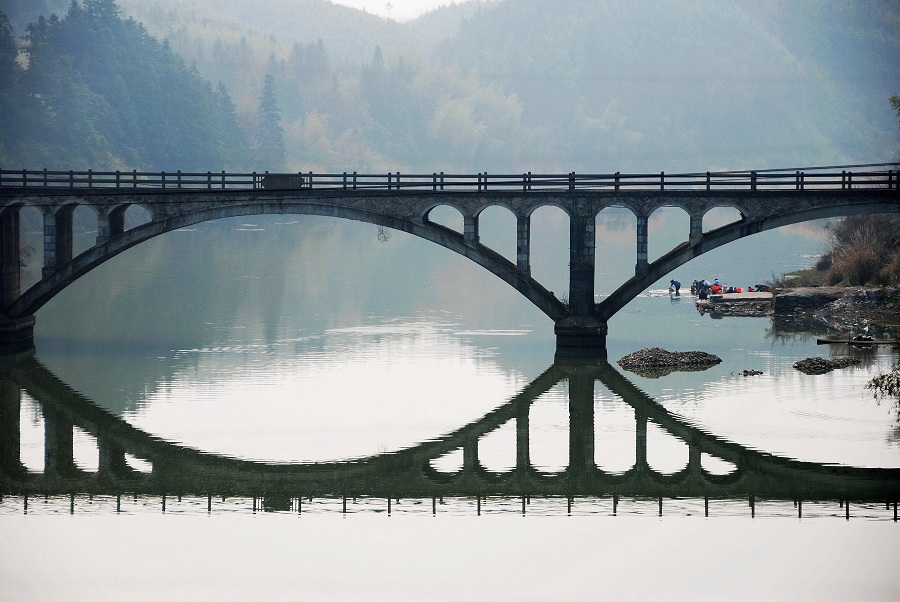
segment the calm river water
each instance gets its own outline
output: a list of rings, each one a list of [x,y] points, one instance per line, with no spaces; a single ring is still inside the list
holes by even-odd
[[[159,237],[109,261],[60,295],[39,312],[32,373],[59,380],[79,395],[74,401],[40,399],[36,389],[20,393],[20,461],[30,472],[43,472],[48,413],[74,408],[73,461],[84,474],[99,470],[98,441],[79,420],[96,408],[165,447],[203,451],[227,462],[253,461],[280,470],[299,464],[330,466],[422,449],[431,474],[448,479],[471,461],[471,449],[489,480],[514,471],[526,439],[529,464],[548,489],[532,496],[466,494],[393,496],[388,475],[370,485],[379,494],[294,496],[279,500],[243,495],[123,495],[97,490],[34,496],[4,493],[0,507],[0,596],[3,600],[208,598],[231,599],[511,599],[896,599],[900,589],[895,563],[900,546],[894,511],[882,501],[851,502],[849,514],[840,499],[811,500],[675,495],[570,495],[551,488],[572,463],[574,448],[608,474],[626,474],[643,452],[654,475],[678,475],[693,460],[684,438],[714,438],[751,457],[868,468],[900,468],[900,431],[892,404],[877,402],[863,384],[897,360],[888,348],[856,352],[860,365],[819,376],[805,376],[791,367],[800,358],[849,353],[816,345],[815,334],[760,318],[712,319],[697,312],[691,296],[671,297],[662,282],[626,307],[609,325],[609,362],[618,378],[573,377],[578,367],[554,364],[553,324],[513,290],[463,258],[397,232],[378,237],[374,226],[315,218],[266,217],[223,221]],[[767,232],[701,257],[672,275],[684,282],[718,276],[734,286],[752,285],[810,262],[823,246],[820,225]],[[634,268],[634,227],[623,211],[598,222],[598,291],[606,294]],[[614,360],[646,346],[713,352],[724,361],[708,370],[646,378],[618,368]],[[560,291],[566,280],[565,223],[549,211],[534,230],[534,276]],[[651,221],[651,256],[674,246],[687,231],[687,218],[673,211]],[[513,254],[515,229],[499,214],[482,228],[486,243]],[[728,475],[736,465],[704,451],[699,460],[709,474]],[[646,423],[646,448],[636,445],[641,416],[655,407],[666,411]],[[145,474],[152,466],[135,453],[125,453],[129,470]],[[585,423],[569,405],[588,415],[592,444],[584,445]],[[515,418],[515,407],[528,407],[524,435]]]

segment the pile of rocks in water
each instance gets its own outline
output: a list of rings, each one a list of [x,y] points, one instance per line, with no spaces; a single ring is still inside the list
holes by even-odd
[[[815,375],[824,374],[836,369],[846,368],[850,366],[860,364],[860,360],[855,358],[843,357],[831,360],[819,357],[810,357],[794,363],[793,367],[797,370],[809,375]]]
[[[723,361],[718,356],[700,351],[672,352],[656,347],[640,350],[622,357],[617,363],[623,368],[644,377],[655,378],[666,375],[674,371],[699,371],[704,370]]]

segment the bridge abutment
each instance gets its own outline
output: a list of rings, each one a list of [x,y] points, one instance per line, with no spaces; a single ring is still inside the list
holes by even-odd
[[[6,316],[0,315],[0,354],[10,354],[15,353],[33,348],[34,344],[33,339],[33,334],[35,319],[33,315],[13,319]]]

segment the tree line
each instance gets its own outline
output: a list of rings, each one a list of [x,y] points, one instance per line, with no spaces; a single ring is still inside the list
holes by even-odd
[[[260,99],[259,126],[255,131],[243,128],[234,103],[224,85],[213,86],[163,42],[154,39],[139,22],[123,16],[114,0],[86,0],[72,3],[64,16],[41,17],[29,25],[19,46],[7,15],[0,13],[0,166],[69,169],[207,170],[212,169],[240,170],[272,162],[269,148],[277,146],[271,136],[281,136],[272,90],[267,87]]]

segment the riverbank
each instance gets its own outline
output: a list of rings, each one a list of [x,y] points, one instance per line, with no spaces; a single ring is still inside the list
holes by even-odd
[[[787,317],[791,316],[813,320],[823,324],[835,331],[854,334],[865,333],[878,338],[898,338],[900,334],[900,287],[803,287],[791,289],[778,289],[774,299],[774,312],[776,316]]]
[[[780,320],[798,320],[817,323],[830,330],[845,333],[864,332],[890,338],[897,338],[900,334],[900,287],[798,287],[794,288],[779,288],[773,293],[741,293],[718,295],[697,303],[698,310],[714,317],[734,316],[757,317],[771,316]]]

